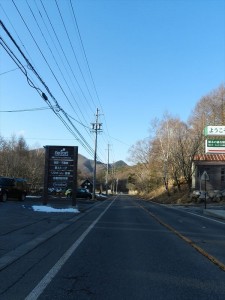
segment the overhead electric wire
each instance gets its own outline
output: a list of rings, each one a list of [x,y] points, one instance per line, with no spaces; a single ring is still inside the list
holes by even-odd
[[[92,83],[101,109],[103,113],[103,115],[105,122],[104,124],[108,135],[109,138],[110,136],[107,125],[106,119],[103,108],[102,107],[101,103],[97,90],[92,74],[91,70],[86,53],[84,45],[79,28],[76,16],[72,2],[72,0],[70,0],[71,9],[72,9],[73,16],[77,30],[80,42],[84,55],[89,72]],[[107,141],[104,142],[108,143]]]
[[[66,120],[64,120],[70,129],[72,127],[73,129],[80,138],[79,140],[86,144],[87,142],[81,133],[77,129],[72,122],[71,119],[76,121],[83,127],[88,129],[88,126],[85,126],[83,123],[76,120],[69,114],[64,111],[50,91],[48,87],[34,68],[28,61],[24,58],[28,64],[29,68],[31,69],[41,82],[44,86],[51,97],[55,103],[54,114],[58,108],[57,117],[59,114],[59,110],[60,112]],[[91,109],[89,102],[86,97],[80,85],[77,80],[75,75],[64,51],[60,41],[53,26],[46,10],[42,1],[43,0],[39,0],[43,8],[59,44],[62,52],[71,71],[84,98],[88,104]],[[89,95],[94,105],[95,105],[91,94],[86,81],[80,65],[76,56],[75,51],[73,47],[69,33],[66,27],[65,21],[63,19],[63,15],[60,10],[57,0],[55,0],[64,28],[72,50],[86,86]],[[94,82],[90,67],[84,47],[80,32],[76,18],[71,0],[70,1],[70,5],[71,5],[74,18],[76,24],[77,30],[84,55],[94,89],[102,111],[103,111],[97,91],[96,86]],[[64,90],[57,78],[53,70],[46,60],[41,50],[39,50],[45,60],[45,61],[65,96],[68,98],[67,100],[70,101],[67,95]],[[37,47],[39,47],[32,33],[26,23],[22,15],[19,11],[15,4],[14,0],[12,1],[25,25],[30,33]],[[49,48],[49,51],[51,51],[52,57],[54,56],[52,51],[46,39],[45,41]],[[64,76],[61,70],[61,74],[65,82],[67,82]],[[69,88],[67,83],[67,87],[72,95],[72,92]],[[31,11],[32,11],[30,6],[27,1],[27,3]],[[42,35],[44,39],[44,34],[42,31]],[[39,21],[36,20],[37,26]],[[108,132],[107,126],[105,121],[106,128]],[[56,64],[60,70],[60,66]],[[40,9],[38,10],[40,14],[41,15]],[[54,58],[55,63],[57,58]],[[22,41],[20,40],[22,45],[23,45]],[[103,134],[103,140],[104,138],[104,132]],[[93,153],[93,148],[91,152]],[[35,18],[35,15],[32,16]],[[41,32],[40,25],[39,27]]]
[[[63,52],[65,57],[66,57],[64,51],[59,40],[57,35],[55,31],[51,21],[46,10],[42,1],[42,0],[41,1],[42,5],[48,18],[49,22],[51,25],[53,32],[54,32],[58,42],[61,48],[62,52]],[[72,48],[73,52],[74,52],[74,51],[70,38],[68,34],[68,32],[65,25],[62,15],[60,11],[59,6],[58,7],[58,8],[62,22],[63,22],[64,28],[67,34],[67,36],[70,42],[70,44]],[[70,66],[69,62],[68,62],[67,57],[66,59],[69,65]],[[78,60],[77,62],[80,67]],[[82,73],[81,67],[80,70]],[[74,55],[76,56],[75,52]],[[85,98],[86,100],[86,97]]]
[[[38,74],[30,63],[29,61],[22,52],[18,45],[17,45],[15,41],[9,33],[2,22],[1,20],[1,26],[2,24],[3,28],[7,33],[13,41],[17,48],[20,52],[28,64],[31,68],[41,81],[44,86],[55,102],[56,104],[56,108],[54,109],[50,102],[48,104],[52,109],[55,114],[59,117],[61,121],[65,126],[73,135],[80,143],[89,154],[93,155],[94,151],[77,129],[74,125],[69,118],[67,113],[59,106],[57,101],[51,93],[49,89]],[[81,138],[78,138],[76,134],[72,131],[68,124],[63,119],[59,114],[57,111],[57,109],[62,112],[64,116],[79,136]],[[32,81],[28,78],[26,70],[23,72],[26,77],[29,84],[38,91],[39,91],[39,93],[43,98],[43,93],[40,92],[40,89],[36,88]]]
[[[80,42],[83,52],[88,69],[90,76],[95,92],[96,95],[100,105],[100,107],[102,110],[103,111],[99,96],[97,90],[92,74],[88,60],[84,46],[84,45],[79,28],[78,24],[74,10],[72,3],[72,1],[70,0],[70,4],[72,9],[73,16],[77,30]]]
[[[71,121],[68,117],[66,113],[62,109],[59,105],[57,101],[50,91],[49,89],[41,78],[35,70],[33,66],[29,63],[29,65],[34,72],[45,87],[48,92],[52,98],[55,102],[56,106],[58,106],[59,110],[61,110],[64,115],[69,122],[72,126],[76,132],[80,137],[82,141],[82,142],[80,141],[83,146],[84,146],[84,143],[88,149],[92,151],[94,150],[91,147],[84,138]],[[14,1],[15,0],[12,0],[12,1],[18,12],[25,25],[31,36],[36,45],[42,56],[49,68],[53,76],[57,82],[66,98],[67,98],[67,95],[66,95],[64,90],[58,80],[49,64],[40,48],[35,39],[32,33],[26,23],[24,19]],[[18,48],[18,45],[17,46]],[[21,52],[21,49],[20,50]]]
[[[10,38],[13,43],[16,47],[17,49],[20,53],[28,65],[29,67],[34,73],[45,87],[48,92],[54,100],[57,107],[60,107],[58,103],[51,93],[50,91],[42,79],[36,71],[35,69],[29,61],[18,45],[15,40],[5,26],[1,20],[0,19],[0,24],[3,28],[6,33]],[[21,62],[21,66],[23,66],[24,70],[23,72],[26,76],[27,72],[22,63]]]
[[[27,50],[24,44],[20,38],[19,33],[18,35],[17,31],[11,21],[6,12],[1,4],[0,2],[0,5],[9,23],[12,27],[17,37],[25,51],[32,62],[32,59]]]
[[[36,89],[40,96],[41,95],[42,97],[42,93],[40,89],[36,87],[30,78],[29,78],[26,70],[22,63],[20,62],[13,52],[8,46],[2,37],[0,37],[1,42],[0,42],[2,46],[18,67],[26,77],[28,83],[31,87]]]
[[[81,73],[82,73],[83,78],[85,82],[86,83],[85,79],[84,78],[83,74],[78,61],[72,45],[72,43],[67,30],[66,27],[65,23],[64,21],[59,7],[57,1],[55,1],[57,5],[57,6],[61,19],[62,22],[66,33],[71,47],[75,57]],[[62,51],[63,51],[64,55],[65,55],[64,51],[58,38],[51,21],[46,10],[42,1],[41,2],[43,7],[48,18],[48,19],[53,31],[54,32],[60,46]],[[88,90],[89,92],[89,89],[88,89],[87,84],[86,86]],[[39,12],[40,14],[40,11]],[[90,95],[90,92],[89,93]]]
[[[64,29],[66,33],[68,39],[73,53],[77,64],[80,71],[81,75],[83,79],[89,95],[92,101],[94,106],[95,106],[95,103],[94,102],[91,94],[86,81],[85,79],[81,68],[76,55],[70,38],[64,21],[59,7],[58,4],[57,0],[55,0],[55,2],[57,6],[61,20],[63,24]]]
[[[84,127],[87,127],[85,128],[89,129],[91,128],[87,126],[75,119],[70,115],[67,113],[68,117],[69,117]]]
[[[75,100],[81,115],[85,121],[85,117],[79,105],[74,97],[72,92],[66,80],[58,63],[53,52],[50,47],[48,42],[45,37],[43,32],[39,25],[39,24],[34,14],[34,13],[29,4],[26,0],[27,4],[38,27],[45,42],[58,68],[60,73],[64,80],[71,94],[71,95],[74,99]],[[78,118],[80,117],[74,108],[72,104],[67,95],[66,94],[66,98],[74,112],[75,112]]]
[[[19,69],[20,68],[16,68],[9,70],[2,73],[0,73],[0,76],[6,74],[10,72],[12,72]]]
[[[78,96],[79,98],[79,96],[74,85],[74,82],[73,82],[69,73],[67,69],[57,48],[49,30],[42,14],[35,0],[34,2],[39,13],[42,21],[48,33],[52,43],[54,46],[57,52],[63,66],[71,82],[71,83],[75,90]],[[64,80],[65,81],[67,86],[70,91],[71,95],[73,98],[78,108],[84,119],[85,119],[85,116],[84,116],[80,107],[77,100],[75,98],[63,74],[59,65],[56,60],[52,50],[50,49],[49,42],[48,44],[46,40],[46,44],[48,45],[49,49],[51,52],[57,65]],[[43,8],[53,31],[56,36],[56,32],[54,30],[53,26],[49,17],[47,14],[47,12],[44,7],[41,8]],[[74,112],[76,113],[78,118],[79,118],[79,116],[73,108]],[[44,35],[43,32],[42,35]],[[61,50],[63,50],[62,48]],[[65,54],[64,55],[65,57]]]
[[[14,113],[21,112],[30,112],[34,111],[47,110],[51,108],[49,107],[42,107],[40,108],[35,108],[27,109],[11,110],[0,111],[2,113],[12,113],[16,112]]]
[[[53,109],[53,107],[49,100],[48,100],[46,96],[44,97],[43,98],[43,94],[40,89],[35,87],[33,83],[29,78],[26,72],[21,68],[20,68],[23,73],[26,77],[30,85],[37,90],[42,97],[47,103],[65,126],[80,143],[89,154],[93,155],[94,151],[91,147],[79,132],[72,122],[71,121],[65,112],[59,105],[57,101],[54,97],[51,92],[47,86],[33,67],[13,38],[9,32],[6,28],[1,20],[0,19],[0,23],[3,28],[12,41],[19,51],[20,53],[31,68],[32,70],[42,83],[45,87],[51,97],[55,102],[56,106],[56,109]],[[80,137],[81,141],[77,136],[72,130],[59,113],[60,110],[72,126]],[[16,61],[14,57],[14,62],[20,67],[19,63],[18,62],[19,60]],[[10,54],[9,49],[6,53]],[[11,54],[11,58],[13,58]],[[3,40],[2,37],[1,40]],[[59,111],[56,110],[58,109]]]
[[[50,24],[51,24],[53,32],[54,32],[61,47],[61,49],[63,52],[65,56],[66,58],[66,56],[60,42],[55,31],[50,19],[48,16],[47,11],[46,11],[44,6],[42,2],[43,7],[48,18]],[[90,136],[90,132],[86,132],[89,134]],[[69,67],[70,65],[68,61]],[[87,126],[84,127],[89,128]]]
[[[26,76],[27,80],[27,81],[31,87],[35,88],[39,94],[39,95],[43,97],[43,94],[40,89],[35,87],[35,86],[31,80],[28,76],[27,72],[23,70],[24,69],[19,66],[22,65],[13,53],[6,44],[2,38],[3,37],[0,37],[1,41],[1,44],[5,50],[8,54],[18,66],[25,76]],[[45,100],[53,111],[59,118],[69,131],[77,138],[74,134],[74,133],[71,129],[53,107],[50,102]]]
[[[25,21],[19,10],[14,1],[15,0],[12,0],[12,1],[16,8],[27,29],[29,32],[33,40],[36,45],[44,60],[48,66],[52,74],[62,91],[65,96],[67,96],[66,95],[62,87],[54,73],[48,62],[39,46],[34,37],[31,31]],[[59,106],[58,102],[56,100],[50,92],[50,94],[51,96],[58,106]],[[44,83],[42,79],[41,79],[39,75],[38,76],[39,80],[43,83]],[[34,67],[30,64],[29,65],[34,72]],[[35,75],[37,75],[37,73],[35,70]]]
[[[37,88],[30,78],[29,78],[26,70],[22,64],[15,55],[9,48],[1,36],[0,38],[0,42],[3,47],[8,54],[17,65],[19,67],[16,69],[20,69],[26,77],[27,79],[28,84],[33,88],[37,90],[40,96],[43,97],[42,92],[39,88]],[[18,110],[8,111],[0,111],[1,112],[17,112],[34,111],[40,110],[53,109],[55,113],[56,109],[57,111],[58,106],[54,106],[50,105],[50,107],[46,107],[29,109]],[[67,118],[70,117],[84,127],[88,128],[86,126],[69,115],[70,114],[65,113],[67,116]]]
[[[71,66],[70,62],[69,62],[64,50],[60,41],[52,23],[50,19],[46,9],[44,5],[42,0],[40,0],[41,3],[47,17],[52,29],[57,40],[61,50],[68,65],[71,72],[72,73],[75,80],[78,86],[81,93],[85,100],[86,100],[87,104],[89,103],[77,79]],[[94,111],[91,112],[94,113]]]

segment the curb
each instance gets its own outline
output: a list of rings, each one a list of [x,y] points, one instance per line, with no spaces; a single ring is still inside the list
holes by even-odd
[[[207,215],[219,218],[225,220],[225,210],[218,210],[208,209],[204,209],[203,212],[204,215]]]

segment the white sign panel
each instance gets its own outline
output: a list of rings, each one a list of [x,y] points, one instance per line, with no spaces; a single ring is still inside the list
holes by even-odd
[[[204,133],[207,136],[225,136],[225,126],[207,126],[206,128],[205,126]]]

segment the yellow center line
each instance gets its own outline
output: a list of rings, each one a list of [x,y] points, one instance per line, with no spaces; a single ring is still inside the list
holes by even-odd
[[[221,270],[225,271],[225,265],[213,256],[194,243],[192,240],[186,237],[179,232],[171,226],[168,224],[164,222],[154,214],[144,207],[139,204],[138,204],[140,208],[141,208],[148,213],[152,217],[162,225],[168,229],[179,237],[187,243],[189,244],[196,250],[208,259],[213,263],[218,266]]]

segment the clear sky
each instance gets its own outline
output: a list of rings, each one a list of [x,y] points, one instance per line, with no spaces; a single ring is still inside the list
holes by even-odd
[[[195,106],[202,96],[206,95],[225,81],[225,0],[11,0],[0,0],[0,13],[2,22],[44,83],[39,80],[1,26],[0,31],[5,45],[0,47],[0,81],[1,85],[0,104],[0,135],[9,139],[13,134],[23,136],[31,148],[47,145],[74,145],[79,147],[79,153],[93,159],[94,135],[91,131],[91,123],[95,122],[97,107],[100,111],[99,120],[102,124],[103,132],[98,135],[98,155],[101,161],[106,163],[109,143],[109,161],[128,160],[128,149],[138,141],[148,136],[151,120],[162,117],[166,111],[186,122]],[[41,91],[45,93],[52,105],[56,104],[63,109],[59,112],[61,121],[40,95]],[[29,86],[25,73],[38,89]],[[47,87],[53,97],[48,94]],[[19,69],[15,62],[24,70]],[[63,119],[67,127],[63,124]]]

